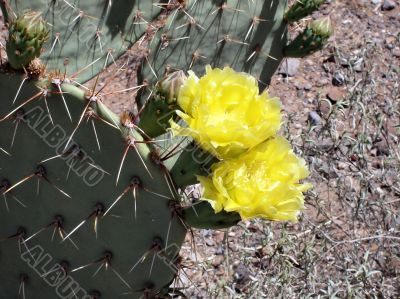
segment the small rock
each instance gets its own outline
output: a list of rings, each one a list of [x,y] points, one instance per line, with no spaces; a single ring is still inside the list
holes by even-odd
[[[223,264],[225,258],[224,255],[218,255],[216,256],[215,256],[212,262],[212,265],[216,268],[222,264]]]
[[[392,0],[384,0],[382,5],[381,8],[382,11],[388,11],[394,9],[396,7],[396,3]]]
[[[381,3],[381,0],[371,0],[372,3],[376,5]]]
[[[214,231],[213,238],[216,242],[216,243],[221,244],[223,244],[223,242],[225,238],[225,232],[220,231],[216,231],[215,233]]]
[[[357,72],[362,72],[363,66],[363,59],[359,59],[354,63],[353,68],[353,70]]]
[[[312,84],[308,82],[304,84],[304,90],[306,91],[310,91],[312,88]]]
[[[353,67],[353,70],[359,73],[362,72],[362,64],[361,63],[357,63],[359,64],[355,64]]]
[[[330,179],[334,179],[339,177],[339,175],[334,168],[325,163],[320,167],[319,166],[319,171],[325,178]]]
[[[382,43],[382,39],[377,37],[375,37],[372,39],[372,43],[375,45],[380,45]],[[385,25],[383,24],[379,24],[384,26],[383,27],[383,28],[380,29],[384,29]]]
[[[295,81],[294,83],[294,87],[295,86],[297,90],[299,90],[303,89],[303,83],[299,81]]]
[[[311,59],[307,59],[305,60],[304,61],[304,65],[310,66],[314,65],[314,63]]]
[[[211,239],[207,238],[206,241],[205,240],[207,246],[214,246],[215,244],[215,242]]]
[[[395,57],[400,58],[400,48],[398,47],[397,47],[393,49],[392,52],[392,53]]]
[[[338,102],[339,101],[344,98],[345,94],[345,92],[344,90],[337,87],[332,87],[328,88],[326,95],[329,100],[334,103]]]
[[[341,66],[346,67],[348,67],[350,64],[348,60],[349,59],[347,59],[343,57],[342,56],[339,60]]]
[[[387,49],[391,50],[396,47],[395,46],[395,45],[397,41],[397,38],[394,36],[388,36],[385,40],[386,48],[389,48]]]
[[[223,246],[218,246],[215,250],[215,254],[218,255],[223,255],[225,252],[225,250]]]
[[[323,65],[322,63],[322,67],[326,73],[331,73],[331,64],[328,63],[324,63]]]
[[[327,102],[329,101],[321,101],[318,108],[319,108],[319,110],[320,114],[324,117],[328,117],[331,111],[331,107],[330,103]]]
[[[382,156],[384,155],[387,156],[390,154],[389,147],[386,141],[383,140],[378,142],[374,145],[377,150],[377,155]]]
[[[344,76],[341,71],[336,71],[333,76],[332,80],[332,84],[335,86],[342,86],[345,82],[346,81]]]
[[[308,122],[309,122],[311,126],[316,126],[320,124],[321,123],[321,119],[320,115],[316,112],[315,111],[311,111],[308,116]]]
[[[282,63],[278,73],[285,76],[292,77],[296,75],[297,74],[300,63],[300,60],[295,58],[288,58],[287,60]]]
[[[308,91],[312,89],[312,84],[308,81],[302,78],[299,78],[301,79],[295,81],[294,84],[297,90],[304,90]]]
[[[337,167],[339,170],[344,170],[348,169],[348,164],[344,162],[338,162]]]
[[[304,96],[304,91],[302,90],[297,90],[296,96],[299,98],[303,98]]]
[[[235,269],[234,278],[235,282],[240,283],[245,283],[249,281],[250,279],[251,272],[248,269],[244,264],[240,263]]]
[[[316,82],[317,87],[321,87],[325,85],[329,84],[329,80],[325,78],[318,80],[317,84]]]

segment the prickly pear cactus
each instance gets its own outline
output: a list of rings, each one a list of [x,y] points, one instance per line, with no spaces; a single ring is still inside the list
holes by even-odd
[[[8,61],[0,66],[0,190],[3,199],[0,214],[0,298],[78,298],[89,299],[126,297],[131,298],[170,298],[169,287],[179,272],[179,251],[188,228],[227,228],[243,219],[240,212],[224,210],[218,211],[206,200],[190,205],[184,203],[182,189],[196,182],[201,174],[203,182],[208,182],[211,171],[219,159],[191,139],[173,145],[172,149],[160,153],[157,137],[165,132],[172,120],[179,122],[179,89],[188,80],[185,71],[194,70],[199,74],[204,73],[204,65],[221,66],[229,65],[235,70],[254,74],[263,89],[284,56],[302,57],[319,49],[329,37],[329,24],[325,22],[312,24],[292,42],[288,42],[287,29],[288,21],[299,19],[318,7],[322,1],[310,0],[288,12],[286,1],[193,0],[183,1],[131,1],[117,0],[87,1],[71,0],[11,1],[3,0],[0,4],[9,29],[9,35],[6,46]],[[127,113],[118,118],[101,102],[101,89],[85,90],[76,87],[99,73],[138,40],[163,9],[169,15],[165,28],[158,32],[151,44],[150,55],[145,61],[139,75],[153,93],[135,116]],[[173,75],[163,76],[175,70],[184,70]],[[165,144],[173,144],[173,139],[167,139]]]
[[[113,63],[120,56],[135,42],[140,39],[151,21],[158,16],[165,6],[165,1],[154,0],[148,1],[106,0],[87,1],[70,0],[58,1],[49,0],[21,1],[0,1],[7,23],[13,24],[15,18],[28,11],[41,14],[47,23],[49,30],[49,39],[40,58],[49,70],[58,70],[66,73],[80,83],[85,82],[96,75],[107,66]]]
[[[116,298],[121,295],[126,295],[130,298],[152,298],[172,281],[177,270],[174,264],[187,230],[176,212],[178,197],[165,169],[153,162],[149,148],[127,122],[122,125],[118,117],[108,110],[94,93],[82,91],[68,84],[61,84],[61,94],[58,87],[46,80],[27,82],[17,94],[21,76],[3,71],[0,76],[0,88],[2,95],[0,106],[0,173],[2,200],[0,211],[0,298],[57,298],[57,294],[65,298]]]

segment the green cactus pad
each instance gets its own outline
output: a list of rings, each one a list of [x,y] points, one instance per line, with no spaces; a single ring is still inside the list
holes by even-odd
[[[48,70],[58,70],[62,72],[66,71],[69,76],[74,76],[78,82],[85,82],[95,76],[106,66],[111,64],[142,36],[151,21],[155,19],[162,10],[164,1],[157,0],[145,1],[110,0],[92,1],[65,0],[61,1],[45,0],[37,0],[33,1],[9,1],[10,8],[2,2],[1,8],[10,19],[15,15],[19,16],[28,10],[41,13],[50,31],[50,37],[45,45],[45,49],[41,57],[42,61],[47,65]]]
[[[124,295],[128,298],[153,298],[158,291],[167,287],[176,275],[176,269],[173,264],[186,233],[183,222],[171,208],[178,200],[163,168],[151,161],[149,148],[143,143],[136,143],[137,153],[131,145],[116,184],[123,154],[127,148],[126,138],[140,142],[140,136],[119,124],[119,118],[104,106],[101,101],[66,83],[61,85],[65,102],[58,90],[46,82],[27,81],[15,99],[21,76],[2,72],[0,76],[0,89],[2,96],[0,103],[0,188],[2,193],[0,211],[0,298],[58,298],[58,294],[68,298],[117,298]],[[85,107],[89,107],[86,114],[67,147],[66,143],[77,126]],[[72,118],[71,122],[66,109],[66,105]],[[136,196],[136,217],[135,212],[134,192]]]
[[[266,1],[262,0],[246,1],[239,0],[217,1],[205,1],[187,0],[186,4],[171,14],[164,28],[158,32],[151,44],[151,55],[145,63],[138,78],[147,79],[150,83],[162,78],[164,74],[176,70],[192,70],[199,75],[205,74],[205,65],[209,64],[214,67],[230,66],[237,71],[245,71],[258,78],[261,87],[265,88],[283,58],[283,49],[287,43],[287,32],[286,23],[283,18],[288,1]]]

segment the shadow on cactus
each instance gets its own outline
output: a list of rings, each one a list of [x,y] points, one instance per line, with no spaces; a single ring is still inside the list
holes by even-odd
[[[270,220],[295,220],[303,207],[303,194],[310,186],[301,182],[308,174],[305,162],[294,154],[287,141],[277,134],[281,121],[279,100],[261,91],[284,55],[295,50],[308,54],[322,47],[328,36],[319,23],[312,25],[305,32],[307,39],[295,40],[287,47],[285,2],[253,1],[210,1],[146,2],[104,1],[97,3],[74,1],[33,1],[29,2],[1,1],[1,5],[8,24],[9,34],[6,47],[8,62],[3,62],[0,71],[0,131],[0,190],[3,200],[0,217],[1,298],[115,298],[122,295],[131,298],[173,298],[184,295],[173,282],[180,280],[181,259],[179,252],[188,231],[194,228],[223,229],[236,225],[239,221],[260,217]],[[169,17],[164,29],[158,33],[151,46],[152,53],[142,71],[152,92],[137,114],[129,113],[117,116],[102,103],[102,89],[97,84],[101,71],[143,34],[163,9]],[[187,199],[185,188],[200,182],[204,189],[202,200],[193,203]],[[96,84],[90,89],[79,84],[96,75]],[[182,71],[164,76],[164,72],[175,69]],[[301,17],[305,12],[298,7]],[[167,140],[159,139],[163,133]]]

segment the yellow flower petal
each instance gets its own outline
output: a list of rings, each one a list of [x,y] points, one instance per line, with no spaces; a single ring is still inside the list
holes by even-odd
[[[271,98],[266,91],[259,95],[258,85],[255,78],[245,73],[236,72],[232,69],[227,67],[223,69],[213,69],[207,65],[205,75],[199,79],[194,73],[190,72],[189,77],[181,88],[178,97],[178,103],[183,111],[177,113],[183,119],[187,126],[186,131],[175,123],[171,130],[174,135],[189,136],[195,140],[206,150],[211,152],[221,159],[233,158],[256,146],[276,134],[281,124],[280,101],[276,98]]]
[[[276,137],[257,146],[236,158],[214,164],[212,168],[212,174],[210,178],[198,177],[204,188],[204,198],[220,211],[223,209],[228,212],[238,212],[242,219],[260,217],[272,220],[283,220],[296,221],[300,211],[304,209],[304,197],[303,192],[310,188],[311,184],[301,184],[299,181],[307,177],[309,173],[304,160],[296,156],[293,152],[288,141],[281,137]]]

